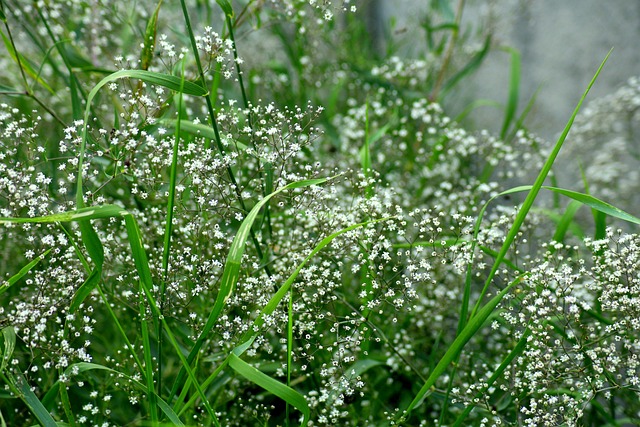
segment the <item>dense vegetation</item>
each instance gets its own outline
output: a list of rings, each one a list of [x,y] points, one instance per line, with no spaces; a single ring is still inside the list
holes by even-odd
[[[462,111],[450,111],[449,97],[461,90],[496,44],[484,28],[460,25],[464,1],[455,9],[446,1],[433,1],[419,28],[391,28],[397,34],[410,31],[411,49],[366,22],[367,3],[353,0],[44,1],[0,0],[4,49],[0,55],[0,271],[0,381],[0,426],[89,426],[160,425],[273,426],[434,426],[618,426],[638,423],[640,382],[640,236],[630,233],[640,219],[590,195],[595,189],[615,204],[630,179],[619,166],[630,132],[615,136],[619,153],[602,149],[600,160],[584,170],[580,188],[557,188],[552,169],[580,106],[554,144],[539,139],[524,126],[531,105],[519,110],[519,54],[511,49],[511,79],[500,126],[470,124],[476,102]],[[636,127],[640,83],[632,78],[627,86],[578,117],[572,137],[584,144],[612,134],[615,123]]]

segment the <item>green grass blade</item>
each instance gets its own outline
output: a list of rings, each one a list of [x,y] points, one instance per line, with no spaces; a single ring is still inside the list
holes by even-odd
[[[541,188],[570,198],[606,215],[631,223],[640,225],[640,218],[626,212],[610,204],[590,195],[562,188],[547,186],[542,186]],[[532,186],[520,186],[504,191],[497,196],[520,192],[529,191],[534,187]]]
[[[431,388],[442,374],[444,374],[450,363],[457,358],[459,353],[476,332],[480,329],[502,299],[515,285],[521,282],[522,276],[512,282],[480,309],[475,316],[471,318],[460,334],[456,338],[430,374],[425,383],[412,401],[404,411],[398,420],[399,425],[406,421],[411,411],[422,402]]]
[[[75,313],[84,301],[91,293],[100,282],[101,274],[101,268],[96,268],[91,271],[88,277],[82,285],[78,289],[74,295],[71,303],[69,309],[70,313]]]
[[[155,10],[149,19],[147,23],[143,45],[140,56],[140,68],[143,70],[148,70],[154,55],[154,50],[156,42],[158,17],[163,0],[159,0]]]
[[[188,81],[183,81],[183,79],[175,76],[143,70],[120,70],[104,78],[92,89],[87,98],[84,116],[84,120],[81,144],[78,154],[78,168],[76,194],[76,205],[78,209],[84,207],[83,196],[83,183],[82,174],[84,158],[88,136],[88,126],[91,104],[100,89],[106,85],[119,79],[126,78],[138,79],[150,84],[162,86],[174,91],[196,96],[204,96],[208,95],[208,91],[198,84]]]
[[[191,363],[200,349],[216,322],[227,300],[230,296],[239,277],[240,267],[246,244],[252,226],[261,208],[273,197],[281,192],[309,186],[321,184],[332,178],[323,178],[319,179],[304,180],[291,183],[266,196],[257,203],[245,218],[232,242],[223,273],[220,288],[216,300],[205,325],[191,351],[187,360]]]
[[[16,337],[15,328],[12,326],[8,326],[2,329],[2,359],[0,362],[0,372],[4,372],[10,361],[14,351],[16,342]]]
[[[181,120],[180,126],[180,130],[197,137],[203,137],[212,140],[216,140],[215,132],[213,128],[207,125],[199,123],[195,123],[185,120]],[[163,118],[159,120],[159,122],[168,126],[175,128],[177,124],[177,119],[172,119]],[[244,151],[247,149],[247,145],[241,142],[234,140],[234,144],[239,150]]]
[[[561,135],[557,141],[530,190],[517,215],[512,226],[509,231],[488,276],[475,306],[471,313],[471,318],[476,314],[489,287],[503,259],[506,255],[516,237],[544,182],[548,175],[576,117],[588,93],[602,70],[612,51],[610,50],[600,65],[580,99]]]
[[[271,198],[281,192],[323,183],[332,178],[322,178],[318,179],[304,180],[291,183],[266,196],[257,203],[245,218],[232,242],[223,272],[220,288],[212,309],[204,327],[193,346],[187,358],[188,365],[192,363],[207,338],[209,333],[216,323],[225,303],[230,296],[239,277],[241,260],[245,249],[246,242],[254,222],[261,208],[268,203]],[[175,395],[178,387],[184,379],[184,371],[182,368],[175,381],[170,396]]]
[[[23,71],[35,80],[39,84],[52,94],[55,94],[55,92],[39,75],[27,59],[20,53],[15,51],[10,39],[5,36],[4,32],[0,31],[4,44],[10,56],[18,65],[22,67]]]
[[[298,409],[303,415],[302,426],[306,426],[310,417],[310,410],[306,399],[299,393],[293,389],[272,378],[245,362],[233,353],[229,357],[229,366],[246,379],[284,400],[284,401]]]
[[[272,314],[283,299],[287,294],[301,271],[308,262],[319,252],[337,237],[343,234],[369,224],[388,220],[389,218],[383,218],[373,221],[360,223],[352,225],[336,232],[326,237],[318,243],[311,252],[296,268],[261,311],[251,327],[247,331],[240,340],[240,344],[234,348],[233,352],[236,356],[240,356],[250,347],[258,333],[254,331],[264,324],[264,317]],[[201,387],[206,388],[215,379],[224,368],[228,362],[228,357],[205,381]],[[186,406],[190,405],[196,398],[193,397]]]
[[[83,220],[107,218],[127,215],[129,213],[121,207],[114,205],[100,205],[102,206],[87,207],[70,211],[38,217],[22,217],[16,218],[4,217],[0,217],[0,224],[13,223],[43,223],[70,222]]]
[[[227,18],[233,18],[234,14],[233,9],[230,2],[227,0],[216,0],[217,3],[221,8],[225,14]]]
[[[20,397],[24,402],[43,427],[58,427],[56,422],[32,390],[31,387],[24,377],[19,373],[15,378],[13,375],[6,373],[9,380],[18,392]]]
[[[566,234],[569,229],[573,223],[573,219],[575,215],[579,209],[582,205],[582,203],[576,200],[572,200],[567,206],[564,213],[558,222],[553,236],[553,240],[557,242],[563,242]],[[582,237],[584,236],[578,235],[576,237]]]
[[[514,359],[522,353],[526,347],[531,330],[527,328],[513,350],[508,354],[496,370],[486,382],[486,384],[474,397],[479,399],[483,397],[492,386],[495,381],[499,378]],[[461,427],[465,419],[475,406],[470,403],[458,417],[452,427]]]
[[[50,253],[51,249],[48,249],[42,254],[30,262],[25,266],[17,273],[6,281],[0,285],[0,295],[6,291],[29,272],[33,268]]]
[[[264,322],[264,317],[272,314],[280,303],[285,297],[300,272],[309,261],[319,252],[337,237],[343,234],[369,224],[390,220],[390,218],[383,218],[377,220],[355,224],[331,234],[320,241],[306,258],[298,265],[294,271],[272,297],[262,310],[254,322],[252,327],[246,332],[241,341],[244,346],[248,342],[252,341],[256,334],[254,330],[258,329]],[[239,356],[241,353],[236,352]]]
[[[491,45],[491,38],[487,37],[481,50],[475,55],[471,59],[467,64],[450,78],[444,85],[438,99],[443,99],[449,91],[453,89],[461,80],[470,75],[478,69],[489,52]]]
[[[506,51],[511,54],[511,62],[510,79],[508,99],[506,104],[504,122],[500,134],[500,138],[504,140],[506,137],[510,126],[515,116],[518,105],[520,83],[521,67],[520,53],[516,49],[510,48],[505,48]]]

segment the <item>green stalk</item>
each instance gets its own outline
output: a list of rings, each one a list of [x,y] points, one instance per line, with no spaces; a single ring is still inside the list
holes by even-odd
[[[293,288],[292,286],[289,292],[288,311],[287,339],[287,374],[286,385],[290,387],[291,383],[292,360],[293,342]],[[286,412],[285,425],[288,427],[290,424],[290,406],[288,402],[286,402],[285,411]]]
[[[198,72],[202,87],[206,89],[208,87],[199,55],[188,12],[186,5],[185,0],[180,0],[186,27],[195,59]],[[210,122],[214,131],[216,147],[221,154],[226,154],[221,142],[216,116],[211,99],[211,93],[205,97]],[[231,166],[226,166],[227,174],[235,191],[236,197],[241,207],[243,214],[248,212],[238,184]],[[249,231],[259,259],[263,259],[263,255],[262,250],[253,230]],[[209,141],[205,139],[205,148],[209,148]],[[268,266],[264,265],[265,271],[270,274]]]
[[[169,262],[171,246],[171,238],[173,230],[173,223],[177,177],[179,144],[180,140],[181,117],[181,113],[184,107],[183,103],[184,77],[184,61],[182,61],[182,67],[181,86],[178,95],[177,115],[170,173],[169,194],[167,204],[167,210],[165,224],[165,228],[162,263],[163,275],[160,287],[160,304],[159,309],[162,314],[166,301],[166,286],[169,279]],[[163,346],[163,339],[159,324],[157,332],[158,350],[158,368],[157,391],[158,395],[161,395],[163,356],[162,350]]]

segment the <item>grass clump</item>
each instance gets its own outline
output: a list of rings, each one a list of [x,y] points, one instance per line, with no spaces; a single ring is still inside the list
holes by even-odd
[[[1,425],[225,425],[383,425],[619,425],[638,421],[638,236],[616,229],[618,223],[639,224],[640,219],[586,192],[544,185],[553,175],[554,163],[594,77],[556,145],[547,144],[524,127],[526,112],[518,112],[519,55],[513,50],[510,88],[500,135],[462,125],[447,110],[447,100],[494,48],[491,34],[474,34],[460,26],[464,2],[455,11],[445,2],[435,2],[422,28],[425,48],[414,57],[400,55],[391,42],[385,55],[369,36],[358,4],[352,1],[210,2],[24,2],[1,0],[4,73],[0,81],[0,240],[1,414]],[[592,209],[595,227],[574,215],[582,204]],[[556,196],[550,203],[536,200],[542,190]]]

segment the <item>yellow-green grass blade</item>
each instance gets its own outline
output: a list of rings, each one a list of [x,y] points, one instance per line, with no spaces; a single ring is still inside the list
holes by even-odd
[[[236,284],[239,278],[241,261],[252,226],[259,212],[269,201],[273,197],[281,192],[321,184],[332,178],[320,178],[294,182],[287,185],[266,196],[257,203],[245,218],[242,223],[232,242],[225,265],[218,294],[215,301],[206,323],[189,354],[187,358],[188,364],[192,363],[210,332],[215,325],[220,315],[227,300],[231,295]],[[171,395],[174,395],[177,388],[184,378],[184,372],[181,370],[174,384]]]
[[[233,353],[229,357],[229,366],[246,379],[284,400],[284,401],[298,409],[303,415],[302,426],[306,426],[310,417],[310,410],[306,399],[299,393],[290,387],[272,378],[245,362]]]
[[[33,268],[42,260],[48,255],[51,250],[50,248],[30,262],[25,266],[19,270],[19,272],[14,275],[6,281],[0,285],[0,295],[6,291],[29,272]]]

